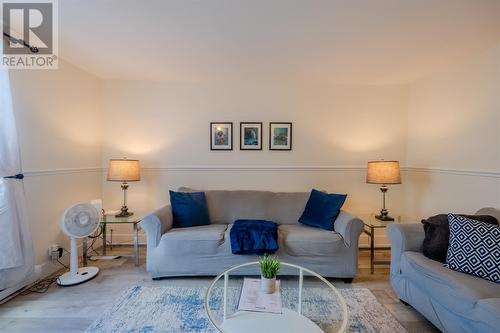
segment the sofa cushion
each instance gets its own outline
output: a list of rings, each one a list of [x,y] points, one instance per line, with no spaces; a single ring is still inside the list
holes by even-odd
[[[346,199],[347,195],[342,194],[330,194],[313,189],[311,192],[303,213],[299,219],[299,223],[313,227],[321,228],[327,230],[334,230],[334,223],[340,211],[340,210]]]
[[[492,225],[452,214],[448,214],[449,225],[450,229],[450,241],[445,266],[451,269],[473,275],[498,283],[500,283],[500,226]]]
[[[423,225],[425,234],[422,250],[424,255],[429,258],[443,263],[445,262],[449,243],[449,223],[447,214],[437,214],[421,221]],[[495,217],[487,215],[459,215],[487,223],[498,225],[498,221]]]
[[[169,191],[170,195],[170,201],[172,209],[173,221],[173,227],[177,228],[198,226],[210,224],[206,202],[205,195],[203,192],[179,192]]]
[[[310,193],[304,192],[281,192],[259,191],[240,191],[210,190],[204,191],[207,203],[210,222],[215,223],[228,224],[233,222],[238,219],[256,219],[273,221],[278,224],[296,224],[303,211]],[[180,187],[179,191],[185,192],[198,191],[193,189],[185,187]]]
[[[210,225],[185,228],[174,228],[162,235],[161,241],[166,243],[170,250],[177,255],[189,254],[211,254],[216,253],[225,240],[224,235],[228,225],[217,224],[219,225]]]
[[[425,290],[443,305],[451,310],[462,314],[473,309],[479,300],[491,298],[500,298],[500,285],[474,276],[459,272],[454,271],[445,267],[440,263],[425,257],[422,253],[418,252],[407,251],[402,254],[400,265],[401,273],[415,284],[422,290]]]
[[[284,249],[289,254],[295,256],[331,256],[331,255],[339,252],[340,248],[345,246],[344,245],[342,238],[337,232],[320,229],[299,224],[293,225],[279,225],[278,230],[280,248]]]
[[[270,218],[269,219],[279,224],[298,224],[298,221],[306,205],[309,196],[309,192],[271,192],[272,194],[270,199],[271,201],[267,208],[268,213]]]
[[[498,318],[499,324],[500,326],[500,298],[488,298],[490,299],[485,299],[479,300],[477,304],[480,309],[485,312],[485,316],[488,317],[492,318],[494,317]]]

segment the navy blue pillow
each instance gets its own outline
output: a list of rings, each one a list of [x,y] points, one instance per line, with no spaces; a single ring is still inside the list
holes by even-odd
[[[343,194],[330,194],[312,189],[311,193],[302,216],[298,219],[300,223],[313,227],[321,228],[327,230],[334,230],[334,223],[340,211],[340,210],[346,199],[347,195]]]
[[[210,224],[205,196],[205,192],[181,192],[169,191],[170,195],[170,201],[172,209],[173,221],[173,228],[180,228],[198,226]]]

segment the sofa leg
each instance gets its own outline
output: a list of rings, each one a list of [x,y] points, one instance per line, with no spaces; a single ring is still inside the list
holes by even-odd
[[[410,306],[410,304],[400,299],[400,302],[406,306]]]
[[[353,279],[354,278],[343,278],[343,280],[342,278],[343,282],[348,284],[352,283]]]

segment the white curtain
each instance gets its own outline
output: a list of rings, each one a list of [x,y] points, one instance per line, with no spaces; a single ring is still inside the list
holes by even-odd
[[[21,174],[22,171],[13,110],[8,71],[0,68],[0,291],[19,285],[28,280],[34,269],[32,241],[27,224],[27,217],[23,181],[19,179],[5,177]]]

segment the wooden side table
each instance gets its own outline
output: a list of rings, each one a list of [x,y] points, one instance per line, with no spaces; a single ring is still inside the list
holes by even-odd
[[[411,224],[420,223],[420,219],[415,217],[394,216],[395,220],[393,221],[382,221],[375,218],[375,214],[357,214],[362,220],[364,224],[364,228],[363,232],[369,236],[370,240],[370,271],[372,275],[374,272],[374,266],[380,264],[390,264],[390,260],[375,260],[375,249],[390,249],[390,247],[375,247],[375,229],[385,229],[389,223],[394,223]]]

